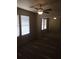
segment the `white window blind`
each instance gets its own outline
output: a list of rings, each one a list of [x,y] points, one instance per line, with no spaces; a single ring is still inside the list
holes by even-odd
[[[18,37],[20,33],[19,28],[19,15],[17,15],[17,35]]]
[[[42,19],[42,30],[47,29],[47,19]]]
[[[31,33],[30,32],[29,20],[29,16],[27,16],[21,15],[21,28],[22,32],[21,30],[22,34],[23,35]]]

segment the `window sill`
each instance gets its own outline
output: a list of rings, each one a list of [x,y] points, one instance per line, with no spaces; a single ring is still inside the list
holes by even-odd
[[[21,35],[23,36],[18,36],[17,39],[21,39],[30,38],[31,37],[30,32],[29,34]]]

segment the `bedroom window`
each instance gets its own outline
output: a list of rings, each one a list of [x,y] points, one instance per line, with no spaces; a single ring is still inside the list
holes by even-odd
[[[21,15],[21,31],[22,33],[20,34],[25,35],[30,33],[30,29],[29,20],[29,16],[27,16]]]
[[[42,19],[42,30],[48,29],[47,28],[47,19]]]
[[[20,33],[19,28],[19,15],[17,15],[17,35],[18,37]]]

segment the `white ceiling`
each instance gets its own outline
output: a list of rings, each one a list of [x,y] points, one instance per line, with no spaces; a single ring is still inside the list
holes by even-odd
[[[30,7],[32,6],[39,7],[39,4],[42,4],[44,9],[46,9],[51,8],[52,10],[51,14],[58,15],[60,12],[60,6],[61,2],[60,4],[61,0],[17,0],[17,7],[27,10],[34,12],[35,12],[37,11],[33,8]]]

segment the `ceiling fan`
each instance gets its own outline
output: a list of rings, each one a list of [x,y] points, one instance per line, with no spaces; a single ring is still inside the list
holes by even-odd
[[[36,9],[38,14],[41,15],[44,13],[49,14],[51,10],[52,12],[52,9],[51,8],[44,10],[44,7],[43,9],[41,4],[40,3],[38,8],[34,7],[36,6],[32,6],[30,7]]]

